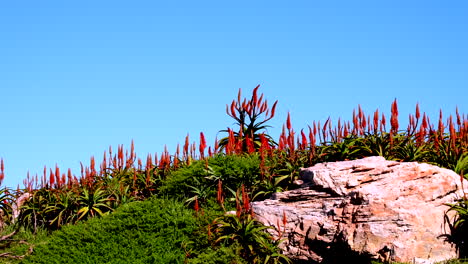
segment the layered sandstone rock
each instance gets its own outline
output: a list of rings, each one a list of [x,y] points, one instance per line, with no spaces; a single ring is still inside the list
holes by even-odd
[[[289,257],[299,260],[331,263],[349,259],[362,260],[376,259],[416,263],[431,263],[457,257],[455,246],[444,241],[440,236],[449,232],[444,221],[444,215],[448,208],[445,204],[454,202],[463,195],[460,176],[452,171],[431,165],[414,162],[404,162],[388,161],[381,157],[369,157],[360,160],[324,163],[302,170],[301,175],[304,185],[298,189],[276,194],[271,199],[253,203],[253,208],[257,218],[262,222],[279,230],[285,240],[282,246]],[[287,221],[284,227],[282,223],[285,215]],[[464,188],[468,187],[468,182],[464,179]]]

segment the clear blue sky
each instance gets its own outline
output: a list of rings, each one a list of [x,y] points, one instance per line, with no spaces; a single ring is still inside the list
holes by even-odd
[[[354,108],[360,103],[367,113],[378,108],[388,113],[393,99],[398,98],[401,115],[405,117],[414,110],[416,102],[435,120],[440,107],[448,114],[454,112],[456,105],[462,113],[467,113],[468,83],[468,1],[168,1],[46,1],[0,1],[0,155],[5,161],[5,185],[14,187],[24,179],[28,170],[33,174],[41,174],[43,166],[52,167],[57,163],[63,171],[70,167],[79,176],[79,161],[89,164],[89,157],[95,155],[99,161],[109,145],[128,144],[134,139],[137,153],[143,157],[148,153],[161,152],[166,143],[171,151],[189,133],[194,141],[202,130],[211,145],[217,132],[233,123],[224,112],[225,105],[235,98],[239,87],[250,92],[258,83],[270,102],[279,100],[276,118],[271,123],[270,135],[278,135],[289,110],[296,130],[304,128],[314,120],[325,120],[328,116],[350,119]]]

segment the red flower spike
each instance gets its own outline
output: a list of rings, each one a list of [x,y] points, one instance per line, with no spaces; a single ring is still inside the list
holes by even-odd
[[[50,169],[50,173],[49,178],[50,187],[52,187],[55,183],[55,176],[52,170],[53,169]]]
[[[291,125],[290,114],[288,111],[287,122],[286,121],[287,129],[290,130],[291,130],[292,126]]]
[[[255,147],[254,147],[252,139],[249,137],[247,137],[245,138],[248,152],[251,153],[255,152]]]
[[[194,209],[197,213],[198,212],[200,208],[199,209],[199,205],[198,198],[195,198]]]
[[[125,168],[128,168],[130,166],[131,160],[128,155],[128,150],[126,150],[125,153]]]
[[[385,131],[386,121],[385,115],[386,114],[382,113],[381,122],[381,132]]]
[[[211,157],[213,156],[213,153],[210,145],[208,148],[208,156]]]
[[[324,141],[326,141],[326,136],[327,126],[330,121],[330,117],[329,116],[322,128],[322,133]]]
[[[187,158],[188,158],[188,149],[190,144],[189,141],[189,135],[188,133],[185,139],[185,143],[183,149],[183,156]]]
[[[366,118],[364,116],[361,121],[361,132],[363,133],[365,130],[367,126]]]
[[[423,114],[422,125],[421,123],[422,130],[426,131],[428,127],[428,123],[426,114],[425,113]]]
[[[73,182],[73,178],[72,173],[70,167],[67,172],[68,184],[69,188],[71,186]]]
[[[364,115],[364,114],[360,105],[359,103],[358,105],[358,116],[359,120],[362,120]]]
[[[215,155],[218,151],[219,147],[218,139],[217,141],[217,136],[215,138],[214,151]]]
[[[279,142],[278,145],[278,150],[284,150],[285,146],[285,143],[284,136],[280,136]]]
[[[379,113],[378,108],[374,113],[373,126],[374,124],[374,133],[377,133],[377,130],[379,126]]]
[[[95,176],[96,172],[95,167],[95,161],[94,156],[91,156],[90,161],[90,167],[92,176]]]
[[[392,104],[391,111],[391,132],[395,134],[398,132],[399,125],[398,122],[398,110],[397,101],[396,98]]]
[[[409,114],[409,127],[414,128],[416,125],[415,117],[413,115]]]
[[[418,121],[420,117],[420,114],[419,103],[416,104],[415,116]]]
[[[218,180],[217,196],[217,200],[220,205],[222,205],[224,201],[223,198],[222,181],[220,180]]]
[[[460,127],[462,122],[461,123],[461,119],[458,109],[458,105],[456,108],[457,125]]]
[[[295,142],[295,133],[292,131],[291,131],[288,136],[288,144],[291,151],[292,151],[291,154],[295,151],[295,144],[294,140]]]
[[[305,149],[307,146],[307,139],[305,134],[301,128],[302,145],[302,149]]]
[[[250,210],[250,204],[248,195],[246,191],[245,192],[245,187],[243,184],[241,188],[242,193],[242,197],[243,207],[244,212],[249,212]]]
[[[443,119],[442,110],[440,109],[439,117],[438,132],[441,135],[445,134],[444,133],[444,128]]]
[[[130,155],[130,159],[132,162],[135,156],[134,147],[134,141],[132,138],[131,143],[131,148]]]
[[[272,107],[270,119],[274,117],[276,108],[278,101],[275,101],[275,102]]]
[[[138,162],[137,160],[138,165],[138,169],[141,170],[142,168],[142,162],[141,158],[138,158]]]
[[[449,120],[449,127],[450,139],[452,146],[452,148],[456,149],[456,142],[457,136],[455,131],[454,124],[452,119],[452,115],[450,115]]]
[[[258,100],[257,95],[257,91],[260,86],[261,85],[257,85],[255,89],[254,87],[253,93],[252,100],[253,105],[256,106],[257,106],[257,98]]]
[[[206,147],[206,142],[205,137],[203,133],[204,132],[200,132],[200,143],[199,147],[200,157],[203,158],[204,156],[204,151]]]
[[[260,96],[260,98],[258,100],[258,104],[262,104],[263,96],[263,92]],[[266,103],[266,102],[267,101],[263,102],[263,105],[267,104]]]
[[[353,125],[356,130],[359,126],[358,118],[356,114],[354,108],[353,111]]]
[[[226,114],[232,117],[231,113],[230,113],[228,105],[226,105]]]
[[[238,95],[238,101],[240,104],[241,98],[241,88],[239,88]]]
[[[153,161],[151,154],[149,154],[147,155],[146,166],[146,170],[151,170],[153,167],[152,159]]]
[[[66,181],[66,174],[64,173],[62,173],[61,181],[60,185],[63,186],[65,185]]]
[[[230,107],[231,113],[230,117],[231,116],[235,118],[237,118],[236,113],[236,103],[233,101],[231,104],[231,109]],[[229,116],[229,113],[228,114]]]
[[[56,163],[55,173],[56,183],[59,188],[61,185],[60,171]]]
[[[254,107],[250,104],[246,104],[246,110],[249,116],[252,116],[253,108]]]
[[[262,113],[266,111],[267,111],[268,105],[267,101],[265,101],[262,105],[260,113],[261,112]],[[268,116],[268,114],[265,115]]]
[[[147,186],[150,184],[151,177],[150,172],[150,170],[146,170],[146,175],[145,182]]]
[[[103,156],[103,160],[101,166],[102,170],[104,171],[106,169],[107,165],[107,160],[106,153],[104,150]]]

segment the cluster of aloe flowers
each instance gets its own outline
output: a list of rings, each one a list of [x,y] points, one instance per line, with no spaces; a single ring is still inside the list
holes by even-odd
[[[13,200],[25,193],[30,194],[30,198],[23,205],[16,223],[36,230],[39,226],[52,230],[78,221],[108,214],[124,203],[136,200],[142,200],[159,193],[161,187],[174,171],[191,166],[196,161],[205,161],[207,173],[210,168],[210,159],[217,156],[258,156],[260,177],[252,177],[252,181],[242,186],[242,191],[229,189],[231,200],[237,201],[237,213],[233,217],[243,221],[254,221],[248,216],[252,213],[245,202],[254,199],[264,199],[274,192],[291,188],[298,175],[299,168],[310,166],[319,162],[357,159],[362,157],[378,155],[393,160],[426,162],[458,171],[463,176],[467,162],[468,138],[468,116],[457,111],[455,117],[450,115],[445,120],[441,110],[437,124],[432,123],[428,116],[421,112],[417,104],[414,113],[409,115],[408,127],[400,129],[398,108],[396,99],[391,105],[389,123],[385,114],[377,110],[370,115],[366,115],[360,106],[353,113],[351,121],[343,121],[339,118],[335,126],[330,118],[323,122],[313,122],[306,130],[294,131],[289,112],[277,142],[267,133],[268,123],[275,115],[277,100],[270,106],[262,94],[258,94],[259,85],[252,92],[251,98],[243,98],[240,89],[236,99],[226,106],[226,113],[235,120],[237,127],[220,130],[227,135],[220,140],[215,140],[213,148],[207,145],[204,134],[200,132],[199,143],[191,142],[188,134],[182,147],[178,145],[174,154],[170,154],[166,147],[159,156],[149,154],[142,160],[135,155],[133,140],[128,151],[120,144],[115,154],[110,146],[104,153],[100,165],[96,164],[95,158],[91,157],[89,166],[81,166],[81,175],[77,177],[68,169],[65,174],[59,167],[44,169],[42,176],[26,177],[23,189],[11,190],[4,188],[0,191],[0,206],[4,223],[12,222],[11,209]],[[205,177],[203,189],[218,188],[211,193],[216,193],[218,203],[224,208],[227,186],[234,187],[235,183],[225,182],[225,187],[220,177]],[[204,205],[197,195],[189,200],[197,211]],[[1,159],[0,174],[0,184],[4,176],[4,165]],[[224,237],[231,237],[226,229],[220,230]],[[244,201],[243,206],[239,206],[240,199]]]
[[[122,204],[136,200],[143,200],[157,193],[160,186],[170,172],[184,166],[188,166],[192,161],[203,157],[206,146],[203,133],[200,136],[199,153],[196,152],[196,143],[190,144],[188,135],[180,155],[178,146],[175,155],[170,155],[166,147],[160,156],[148,154],[144,162],[136,157],[133,140],[129,151],[124,149],[123,145],[118,146],[117,153],[113,153],[112,146],[103,155],[102,162],[97,166],[94,156],[90,158],[90,166],[81,166],[81,177],[74,176],[69,168],[67,173],[62,173],[58,165],[53,169],[44,168],[42,176],[28,177],[24,180],[25,189],[16,189],[15,197],[19,197],[24,193],[31,193],[31,197],[23,206],[18,222],[22,225],[36,229],[39,225],[48,229],[56,229],[63,225],[97,216],[101,216],[111,212]]]

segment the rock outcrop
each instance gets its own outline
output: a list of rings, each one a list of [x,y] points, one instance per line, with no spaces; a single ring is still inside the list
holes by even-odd
[[[360,160],[324,163],[301,170],[301,177],[304,182],[301,188],[276,194],[271,199],[252,203],[257,220],[281,230],[271,231],[275,235],[281,234],[285,240],[281,245],[290,258],[308,262],[337,263],[343,260],[357,260],[362,263],[370,259],[417,263],[431,263],[457,257],[456,248],[440,237],[449,232],[443,218],[448,208],[445,204],[454,202],[463,195],[460,176],[453,171],[422,163],[388,161],[381,157],[369,157]],[[464,180],[463,185],[467,193],[468,182]]]

